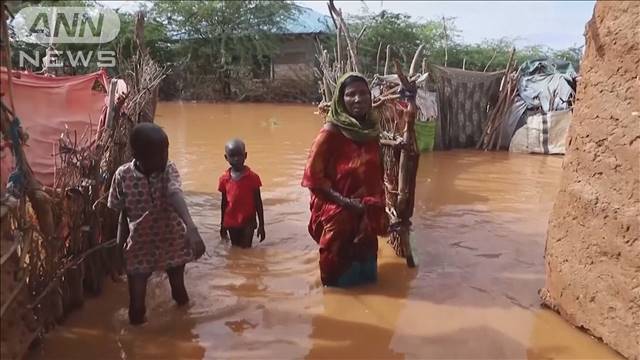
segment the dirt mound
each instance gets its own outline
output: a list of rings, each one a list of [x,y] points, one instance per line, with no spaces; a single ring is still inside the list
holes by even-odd
[[[639,239],[640,197],[640,79],[640,2],[611,2],[599,1],[596,5],[593,18],[587,25],[587,44],[573,120],[570,130],[561,186],[551,217],[546,247],[546,287],[542,292],[543,300],[576,326],[582,326],[627,357],[640,360],[640,243]]]

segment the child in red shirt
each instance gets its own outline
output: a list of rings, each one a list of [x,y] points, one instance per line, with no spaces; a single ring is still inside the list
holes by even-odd
[[[221,227],[220,234],[223,239],[230,237],[232,245],[250,249],[252,245],[253,234],[257,227],[260,243],[265,239],[264,216],[260,189],[262,185],[259,176],[244,164],[247,157],[246,147],[242,140],[235,139],[228,142],[225,146],[225,158],[231,167],[220,176],[218,190],[222,193],[221,210]],[[256,224],[256,214],[258,218],[258,224]]]

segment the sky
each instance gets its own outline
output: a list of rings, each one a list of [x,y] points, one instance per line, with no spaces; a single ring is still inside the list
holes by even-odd
[[[489,39],[498,39],[504,37],[515,39],[517,46],[542,45],[557,49],[562,49],[572,46],[580,46],[584,44],[584,31],[585,25],[592,15],[595,1],[388,1],[380,1],[336,0],[334,4],[346,14],[378,13],[383,10],[408,14],[416,20],[437,19],[443,16],[456,17],[455,22],[462,34],[461,40],[466,43],[474,43]],[[328,15],[327,1],[294,1],[298,4]],[[99,1],[113,8],[133,9],[139,1]]]
[[[443,16],[456,18],[455,22],[461,31],[462,41],[468,43],[480,42],[486,39],[496,39],[507,37],[517,40],[517,45],[523,46],[532,45],[544,45],[557,49],[584,45],[584,25],[592,17],[595,1],[379,1],[338,1],[334,3],[345,14],[361,14],[365,12],[377,13],[383,10],[408,14],[417,20],[437,19]],[[328,14],[327,1],[294,1],[299,4],[313,9],[324,14]]]

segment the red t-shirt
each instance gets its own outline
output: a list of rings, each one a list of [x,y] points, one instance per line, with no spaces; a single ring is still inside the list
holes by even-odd
[[[224,217],[223,226],[227,228],[240,227],[251,225],[255,225],[256,213],[256,205],[254,199],[255,190],[259,189],[262,185],[261,181],[258,175],[246,167],[244,174],[237,180],[232,179],[229,169],[220,176],[218,190],[222,193],[226,194],[227,201],[227,205]]]

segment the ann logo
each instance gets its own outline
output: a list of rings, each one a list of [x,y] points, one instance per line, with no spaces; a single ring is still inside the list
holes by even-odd
[[[55,12],[53,17],[54,25],[52,29],[49,21],[50,13],[41,12],[36,17],[30,29],[30,33],[35,33],[52,34],[53,37],[60,38],[61,30],[65,32],[63,36],[72,37],[84,37],[88,28],[93,37],[101,36],[105,15],[103,14],[98,14],[97,25],[93,18],[87,14],[82,14],[74,13],[70,20],[65,13]]]
[[[120,28],[120,19],[116,12],[108,8],[88,7],[26,7],[16,14],[15,26],[18,39],[25,42],[46,44],[57,43],[106,43],[112,41],[118,35]]]

